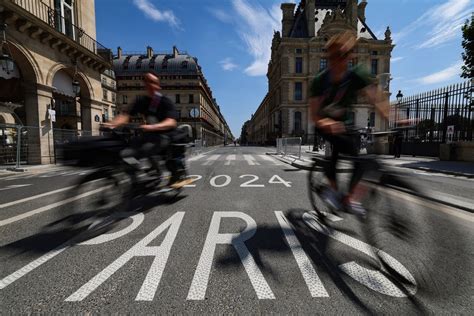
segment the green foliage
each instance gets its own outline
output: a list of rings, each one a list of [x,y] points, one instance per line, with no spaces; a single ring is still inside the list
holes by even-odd
[[[462,47],[464,48],[464,52],[462,53],[462,57],[464,61],[464,65],[462,68],[462,77],[465,78],[470,79],[474,78],[474,14],[472,14],[470,22],[468,19],[465,24],[462,28],[463,36]]]

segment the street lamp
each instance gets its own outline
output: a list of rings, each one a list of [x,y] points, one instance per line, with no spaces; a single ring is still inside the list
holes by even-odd
[[[399,127],[398,126],[398,113],[401,102],[403,98],[403,94],[402,94],[401,90],[399,90],[396,96],[397,102],[397,104],[395,112],[395,128]]]
[[[7,24],[0,24],[0,30],[2,33],[2,41],[0,44],[0,66],[8,75],[12,72],[14,71],[15,64],[10,50],[8,44],[6,40],[6,32]],[[6,51],[5,53],[3,47],[6,47]]]

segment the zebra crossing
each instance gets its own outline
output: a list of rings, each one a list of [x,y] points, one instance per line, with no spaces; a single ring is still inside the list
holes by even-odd
[[[212,154],[210,155],[200,154],[189,158],[187,161],[190,165],[196,165],[209,166],[219,164],[225,166],[234,166],[238,164],[243,164],[247,166],[273,165],[275,166],[284,165],[284,163],[275,158],[268,155],[262,154],[256,154],[252,155],[248,154],[244,154],[240,155],[236,154]]]

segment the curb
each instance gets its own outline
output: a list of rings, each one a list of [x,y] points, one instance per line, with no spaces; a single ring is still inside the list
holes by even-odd
[[[440,170],[423,167],[409,167],[401,165],[396,167],[399,167],[404,168],[418,170],[433,173],[438,173],[450,175],[457,176],[461,177],[474,178],[474,174],[458,172],[445,170]]]
[[[474,209],[467,208],[463,206],[437,199],[433,197],[419,194],[415,194],[412,192],[402,189],[394,187],[391,187],[391,189],[406,193],[412,195],[434,202],[451,207],[472,213],[474,213]],[[274,153],[266,153],[267,155],[271,155],[277,159],[290,165],[300,169],[307,170],[311,170],[311,165],[308,166],[293,162],[291,162],[281,157]],[[347,172],[351,172],[353,169],[337,169],[337,171]],[[413,169],[420,169],[424,171],[428,171],[433,169],[431,169],[420,167],[416,168],[410,168]],[[466,176],[474,178],[474,175],[469,174]],[[460,173],[455,173],[458,175],[462,174],[463,176],[467,175]],[[429,172],[436,172],[441,173],[435,170]],[[408,168],[409,167],[403,167]]]

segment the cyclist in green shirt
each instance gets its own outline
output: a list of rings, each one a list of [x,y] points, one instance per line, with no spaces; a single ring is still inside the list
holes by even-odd
[[[340,210],[343,206],[349,212],[361,215],[365,215],[365,210],[356,198],[357,186],[363,174],[363,167],[360,162],[355,162],[354,171],[351,178],[348,195],[342,199],[339,195],[336,179],[336,169],[339,153],[357,156],[359,151],[359,134],[355,131],[353,118],[350,114],[354,105],[357,101],[357,96],[362,93],[366,96],[368,103],[375,105],[385,118],[388,116],[389,106],[388,101],[384,102],[381,92],[365,70],[359,66],[349,69],[348,62],[353,58],[352,51],[357,41],[354,35],[349,31],[334,36],[328,42],[326,46],[328,54],[328,68],[317,75],[312,82],[310,88],[310,114],[318,133],[332,145],[332,153],[328,170],[325,171],[332,189],[323,193],[323,198],[333,207]]]

